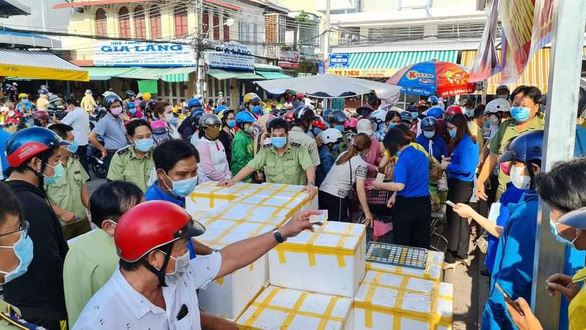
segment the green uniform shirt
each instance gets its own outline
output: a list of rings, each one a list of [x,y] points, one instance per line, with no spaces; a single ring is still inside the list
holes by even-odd
[[[319,151],[315,139],[309,136],[304,132],[302,128],[296,126],[291,129],[289,133],[289,137],[290,141],[299,143],[304,146],[307,150],[312,160],[313,164],[317,167],[321,162],[319,156]]]
[[[16,326],[11,322],[15,322],[7,320],[4,316],[0,318],[0,330],[7,330],[20,329],[22,328]],[[20,315],[20,311],[15,307],[9,304],[2,300],[0,300],[0,312],[10,314],[10,310],[14,312],[18,315]]]
[[[246,165],[256,171],[265,166],[265,174],[267,183],[274,183],[298,185],[307,185],[306,169],[314,165],[305,147],[298,143],[289,141],[285,151],[280,157],[273,146],[268,144],[263,146],[262,150]]]
[[[113,181],[117,180],[135,183],[144,193],[146,191],[154,179],[155,172],[154,171],[155,166],[152,157],[152,149],[148,152],[144,154],[143,158],[138,158],[133,144],[118,150],[114,155],[111,161],[107,177],[107,179]]]
[[[510,119],[500,124],[499,128],[490,144],[490,152],[501,155],[511,140],[521,134],[527,132],[534,130],[544,130],[544,119],[537,116],[532,119],[527,127],[523,131],[519,131],[517,123],[514,119]],[[506,184],[510,181],[510,177],[499,171],[499,187],[497,191],[497,199],[506,189]]]
[[[235,134],[232,144],[232,152],[230,168],[233,177],[237,175],[241,169],[245,167],[254,157],[254,143],[253,139],[250,135],[240,130]],[[247,176],[243,181],[246,182],[251,182],[251,176]]]
[[[80,161],[76,155],[70,155],[67,160],[66,164],[63,164],[64,170],[63,176],[54,184],[49,186],[45,186],[47,196],[50,202],[62,209],[73,212],[80,220],[79,221],[87,221],[86,209],[82,202],[81,193],[82,187],[90,177],[82,166]],[[64,226],[69,225],[62,221],[60,225]]]
[[[96,229],[80,237],[72,245],[69,250],[65,259],[63,272],[64,290],[65,299],[69,323],[71,327],[74,325],[82,310],[90,299],[109,279],[118,267],[119,258],[116,252],[114,238],[101,229]]]

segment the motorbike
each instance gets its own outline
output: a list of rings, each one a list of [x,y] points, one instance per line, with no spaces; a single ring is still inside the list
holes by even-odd
[[[90,144],[88,149],[87,156],[88,167],[90,167],[95,176],[102,179],[106,178],[108,172],[108,168],[103,160],[101,159],[102,155],[100,150],[94,146]],[[99,141],[102,143],[104,141]]]
[[[90,121],[90,130],[93,130],[94,128],[97,124],[100,119],[104,117],[107,113],[106,109],[102,106],[97,106],[94,111],[92,115],[91,113],[89,117]]]

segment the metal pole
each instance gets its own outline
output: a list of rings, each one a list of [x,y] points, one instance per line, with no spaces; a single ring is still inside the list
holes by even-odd
[[[203,68],[201,54],[203,46],[203,30],[203,0],[195,0],[197,19],[198,28],[197,29],[195,41],[196,60],[195,89],[195,93],[203,95],[202,81],[204,72],[203,73]]]
[[[330,20],[331,0],[326,0],[326,19],[325,23],[324,44],[324,59],[322,60],[326,61],[329,57],[329,40]]]
[[[550,61],[549,88],[545,125],[543,171],[548,171],[557,161],[566,161],[574,157],[575,136],[578,95],[584,37],[584,27],[586,23],[586,0],[564,0],[554,2],[552,57]],[[541,201],[536,237],[532,289],[532,300],[531,304],[544,329],[557,329],[559,324],[560,294],[551,299],[545,289],[545,281],[552,274],[562,272],[564,259],[564,246],[556,242],[549,229],[549,208]]]

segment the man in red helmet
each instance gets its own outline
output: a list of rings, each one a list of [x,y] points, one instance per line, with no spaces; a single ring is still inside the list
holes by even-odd
[[[122,216],[117,225],[115,235],[116,248],[121,260],[119,268],[105,285],[92,298],[86,305],[73,329],[200,329],[200,315],[196,290],[202,288],[215,279],[220,278],[252,263],[280,243],[306,229],[313,230],[308,218],[320,211],[306,211],[297,214],[284,225],[270,232],[229,245],[217,252],[190,260],[187,245],[188,238],[200,235],[206,231],[200,223],[193,221],[187,212],[179,206],[167,201],[150,201],[135,206]]]

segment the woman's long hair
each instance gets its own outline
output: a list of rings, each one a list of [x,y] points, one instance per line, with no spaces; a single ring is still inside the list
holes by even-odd
[[[456,114],[452,116],[448,120],[452,125],[456,126],[457,130],[456,137],[452,139],[454,146],[458,145],[461,140],[467,135],[476,143],[476,137],[472,136],[469,129],[468,124],[467,116],[463,114]]]
[[[370,138],[367,134],[363,133],[358,133],[355,137],[351,145],[349,150],[343,154],[336,162],[336,165],[343,165],[353,157],[370,148],[372,142]]]
[[[394,155],[403,147],[410,144],[412,142],[412,138],[410,134],[408,134],[402,130],[399,126],[407,126],[403,125],[398,125],[393,128],[388,132],[384,138],[383,143],[384,147],[389,152],[390,156]]]

